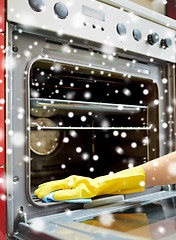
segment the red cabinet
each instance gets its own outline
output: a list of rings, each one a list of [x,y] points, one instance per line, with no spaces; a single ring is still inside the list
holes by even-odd
[[[4,0],[0,0],[0,32],[4,32],[5,28],[5,1]]]
[[[5,91],[4,66],[4,34],[2,33],[0,33],[0,166],[5,164]]]
[[[0,218],[1,216],[0,223],[0,239],[2,240],[6,240],[6,205],[5,184],[5,170],[3,166],[0,166]]]
[[[176,20],[176,0],[167,0],[167,16]]]

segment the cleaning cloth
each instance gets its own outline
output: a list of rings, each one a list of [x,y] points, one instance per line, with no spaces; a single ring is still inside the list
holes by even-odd
[[[47,202],[45,203],[52,202],[60,202],[75,203],[91,203],[92,201],[92,199],[90,198],[77,199],[69,200],[64,200],[58,201],[60,200],[55,200],[53,197],[53,195],[55,191],[53,192],[52,192],[48,194],[44,197],[43,196],[42,201]]]

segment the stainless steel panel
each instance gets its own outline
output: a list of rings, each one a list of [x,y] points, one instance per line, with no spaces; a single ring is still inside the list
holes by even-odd
[[[75,36],[87,41],[93,41],[100,44],[103,51],[104,51],[110,56],[120,48],[125,54],[128,51],[139,53],[148,57],[148,59],[155,58],[171,62],[175,62],[175,31],[169,28],[169,26],[163,26],[159,24],[138,16],[131,12],[123,11],[123,7],[119,9],[119,5],[113,1],[113,8],[111,5],[112,1],[104,3],[97,1],[89,1],[83,0],[70,2],[66,0],[62,1],[68,9],[68,16],[64,19],[58,18],[54,12],[54,5],[58,2],[55,0],[49,1],[45,1],[45,7],[41,12],[37,12],[32,9],[28,3],[28,1],[18,0],[19,1],[8,0],[8,20],[23,25],[29,30],[34,27],[45,31],[47,30],[55,32],[59,36],[67,35],[72,42]],[[88,16],[83,14],[82,10],[82,6],[86,6],[94,11],[96,10],[105,15],[105,21],[96,18],[98,16]],[[157,44],[153,46],[147,43],[147,36],[156,31],[160,39]],[[160,48],[160,40],[170,37],[173,43],[170,48],[164,49]],[[126,27],[127,31],[127,35],[121,36],[116,32],[116,25],[122,22]],[[142,40],[138,42],[133,37],[132,33],[135,28],[140,29],[142,36]]]

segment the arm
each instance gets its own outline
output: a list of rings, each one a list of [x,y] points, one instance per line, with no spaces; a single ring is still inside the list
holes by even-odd
[[[36,191],[35,189],[35,194],[40,198],[42,198],[49,193],[55,191],[53,195],[55,200],[59,200],[83,198],[89,198],[100,195],[109,194],[124,194],[142,191],[147,187],[159,185],[164,185],[176,183],[176,152],[174,152],[154,160],[133,168],[123,170],[112,175],[107,175],[95,178],[95,179],[79,176],[74,175],[62,180],[57,180],[45,183],[40,185]]]
[[[143,168],[145,172],[145,178],[146,184],[145,186],[147,187],[161,185],[173,184],[176,183],[176,152],[173,152],[171,153],[158,158],[146,163],[141,165]]]

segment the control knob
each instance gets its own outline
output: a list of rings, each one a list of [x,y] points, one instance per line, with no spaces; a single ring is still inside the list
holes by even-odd
[[[59,2],[55,4],[54,9],[55,14],[59,17],[57,18],[64,19],[68,16],[68,11],[67,6],[63,3]]]
[[[148,35],[148,36],[147,40],[150,45],[152,45],[156,44],[159,40],[159,35],[155,32],[153,33]]]
[[[37,12],[41,12],[44,8],[44,4],[43,0],[28,0],[29,2],[30,7],[35,11]]]
[[[172,40],[169,38],[164,38],[166,39],[161,39],[161,47],[164,49],[168,48],[172,46]]]
[[[142,34],[140,30],[138,29],[134,29],[133,32],[133,36],[136,41],[140,41],[142,38]]]
[[[117,23],[116,29],[118,33],[118,34],[122,36],[126,34],[127,32],[125,25],[123,23],[119,23],[118,25]]]

